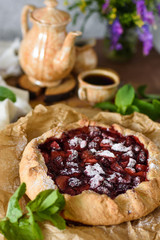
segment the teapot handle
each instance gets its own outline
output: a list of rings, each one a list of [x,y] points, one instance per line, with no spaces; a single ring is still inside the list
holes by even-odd
[[[27,5],[23,8],[21,16],[21,26],[23,38],[25,36],[28,31],[29,27],[28,26],[28,14],[34,10],[35,8],[35,6],[31,5]]]

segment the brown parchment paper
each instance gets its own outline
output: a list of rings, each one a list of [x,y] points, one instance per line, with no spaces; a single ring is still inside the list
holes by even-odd
[[[8,125],[4,130],[0,132],[0,217],[4,217],[7,207],[8,201],[10,197],[19,185],[19,163],[24,149],[28,142],[32,139],[39,136],[50,129],[58,125],[63,126],[69,123],[75,122],[82,118],[84,114],[91,119],[108,124],[118,123],[123,126],[142,133],[155,142],[160,149],[160,124],[152,121],[146,116],[138,113],[128,116],[121,116],[120,114],[104,112],[99,112],[98,110],[80,109],[74,109],[62,104],[58,104],[48,107],[46,107],[39,105],[30,113],[26,116],[19,119],[16,123]],[[59,230],[49,223],[43,223],[41,226],[45,240],[129,240],[160,240],[160,207],[147,216],[135,221],[124,223],[119,225],[104,227],[106,226],[98,226],[94,227],[90,226],[75,226],[70,224],[65,230],[61,231]],[[0,234],[0,240],[5,238]],[[23,202],[27,201],[27,197]]]

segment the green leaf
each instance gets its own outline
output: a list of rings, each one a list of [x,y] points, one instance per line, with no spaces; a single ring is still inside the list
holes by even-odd
[[[116,106],[118,107],[118,111],[123,114],[125,114],[126,110],[127,110],[128,106],[132,105],[133,102],[135,97],[135,93],[134,88],[129,84],[127,84],[125,85],[119,89],[116,95],[115,102]]]
[[[2,101],[6,99],[7,98],[11,100],[12,102],[16,102],[16,95],[9,89],[5,87],[1,86],[0,87],[0,101]]]
[[[26,186],[24,182],[16,191],[11,198],[10,198],[6,217],[0,221],[0,232],[9,240],[43,240],[43,236],[40,228],[38,222],[46,221],[47,220],[54,224],[54,225],[60,229],[65,229],[65,220],[59,215],[59,211],[63,209],[65,204],[64,196],[60,194],[58,190],[47,190],[42,192],[37,196],[35,200],[31,201],[27,204],[26,208],[28,212],[24,215],[18,202],[25,192]]]
[[[26,207],[28,211],[28,213],[29,219],[27,219],[30,224],[32,233],[34,233],[31,235],[33,235],[35,239],[42,240],[43,240],[43,236],[41,232],[41,230],[38,224],[35,222],[34,215],[30,209],[29,207]]]
[[[147,86],[148,85],[142,85],[138,87],[137,91],[140,96],[144,98],[147,98],[151,100],[155,99],[160,100],[160,95],[154,94],[147,94],[145,93]]]
[[[121,106],[121,107],[117,109],[117,112],[123,115],[125,115],[127,110],[127,106]]]
[[[15,232],[14,224],[10,223],[10,221],[5,219],[4,219],[0,221],[0,232],[4,235],[6,239],[10,240],[14,240],[16,239],[18,240],[16,230]]]
[[[39,218],[39,219],[43,220],[41,219],[49,221],[56,227],[62,230],[66,228],[66,224],[64,219],[57,213],[53,214],[54,215],[49,215],[44,212],[38,212],[37,214]]]
[[[51,220],[50,220],[54,225],[56,227],[60,229],[60,230],[64,230],[66,228],[66,224],[64,219],[58,214],[55,214],[51,216]]]
[[[156,120],[160,118],[160,112],[157,112],[156,108],[155,108],[154,104],[143,101],[144,100],[135,99],[134,101],[134,105],[135,105],[139,108],[140,112],[145,114],[151,118],[152,120]]]
[[[131,114],[135,112],[140,112],[139,108],[137,106],[133,105],[132,105],[128,107],[126,113],[127,115]]]
[[[38,211],[43,211],[48,208],[52,206],[52,205],[57,203],[55,202],[60,200],[57,200],[60,198],[61,199],[60,202],[62,201],[63,208],[64,206],[64,199],[62,195],[60,194],[58,190],[46,190],[42,192],[37,195],[36,199],[33,199],[35,200],[29,202],[27,205],[33,212]]]
[[[10,220],[10,222],[14,223],[18,221],[18,220],[23,214],[21,209],[19,203],[20,198],[25,194],[26,188],[26,184],[24,183],[23,182],[20,186],[12,196],[9,201],[6,217]]]
[[[156,114],[160,114],[160,101],[159,101],[156,99],[155,98],[152,102],[156,112],[158,113]]]
[[[104,102],[98,103],[94,106],[97,108],[101,108],[99,109],[106,110],[107,109],[113,112],[116,112],[117,110],[117,109],[116,105],[108,101],[109,102]]]
[[[58,198],[55,203],[55,204],[59,209],[59,211],[63,210],[65,205],[65,200],[63,195],[57,190],[56,189],[58,197]]]
[[[32,222],[32,224],[29,219],[25,218],[21,218],[18,223],[12,223],[8,220],[4,220],[0,221],[0,232],[4,235],[6,239],[11,240],[32,240],[43,240],[43,236],[41,232],[41,230],[39,226],[36,222]]]

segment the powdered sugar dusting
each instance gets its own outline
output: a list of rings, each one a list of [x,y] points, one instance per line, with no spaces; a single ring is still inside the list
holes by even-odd
[[[107,150],[103,150],[105,151],[102,150],[101,151],[97,151],[96,155],[106,157],[110,157],[114,158],[115,156],[113,153]]]
[[[128,156],[133,157],[133,151],[131,150],[129,151],[125,153],[124,152],[124,156]]]
[[[97,163],[93,165],[87,165],[85,168],[84,172],[89,176],[93,176],[101,174],[105,174],[105,173],[102,168],[102,167]]]
[[[72,153],[69,155],[69,160],[72,161],[78,157],[78,151],[72,149],[68,151]]]
[[[116,177],[116,173],[114,173],[110,175],[107,179],[108,181],[112,180]]]
[[[135,166],[136,162],[136,160],[132,158],[129,158],[129,161],[127,167],[132,168]]]
[[[95,175],[95,176],[90,179],[90,185],[92,189],[93,187],[93,189],[98,187],[104,179],[103,177],[98,174]]]
[[[77,167],[77,169],[79,165],[77,165],[79,164],[74,162],[70,161],[72,162],[66,162],[66,166],[69,167]]]
[[[92,153],[96,153],[97,151],[97,150],[93,148],[94,149],[90,149],[91,154]]]
[[[81,148],[85,148],[87,144],[87,142],[81,138],[75,136],[74,138],[69,140],[69,142],[70,146],[77,147],[75,146],[80,145]]]
[[[112,141],[109,139],[104,139],[100,142],[103,144],[111,144],[112,146]]]
[[[78,179],[73,177],[69,179],[68,184],[72,187],[79,186],[83,183]]]
[[[96,142],[93,142],[93,141],[89,143],[89,147],[91,148],[95,148],[97,146]]]
[[[76,168],[71,167],[70,169],[65,169],[60,171],[62,175],[70,175],[75,173],[79,173],[79,168],[75,167]]]
[[[130,167],[127,166],[126,169],[128,169],[132,171],[132,172],[136,172],[134,168]]]
[[[100,132],[99,128],[94,126],[90,126],[89,129],[91,135],[95,134],[93,133],[96,132]]]
[[[112,150],[122,152],[127,152],[131,150],[131,149],[130,145],[129,147],[124,146],[124,143],[117,143],[112,146]]]

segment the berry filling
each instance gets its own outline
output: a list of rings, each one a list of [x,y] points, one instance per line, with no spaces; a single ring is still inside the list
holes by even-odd
[[[44,143],[38,146],[44,158],[48,170],[48,174],[54,181],[58,187],[61,193],[66,193],[70,195],[76,195],[81,193],[85,190],[91,190],[101,194],[105,194],[113,199],[120,194],[125,193],[128,189],[132,189],[143,181],[147,181],[146,175],[148,171],[148,152],[136,136],[124,136],[119,133],[113,128],[105,129],[107,128],[89,126],[68,131],[62,134],[61,138],[56,138],[52,137],[47,139]]]

